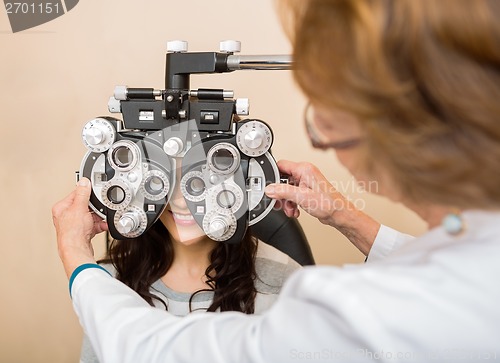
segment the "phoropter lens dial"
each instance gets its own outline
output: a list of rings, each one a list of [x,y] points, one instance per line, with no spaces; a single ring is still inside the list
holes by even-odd
[[[207,154],[207,162],[209,167],[212,171],[216,173],[225,175],[234,173],[240,164],[240,157],[239,152],[235,146],[229,143],[221,142],[212,147]]]
[[[271,130],[264,122],[253,120],[254,121],[249,121],[242,124],[237,133],[236,139],[238,147],[245,155],[252,157],[257,157],[262,155],[268,151],[271,148],[273,140],[273,136]]]
[[[112,145],[108,151],[108,160],[113,169],[121,171],[128,171],[134,168],[137,164],[140,159],[140,151],[138,147],[135,143],[128,140],[121,140],[116,142]]]
[[[229,211],[232,213],[236,213],[241,207],[243,203],[244,199],[244,195],[242,189],[237,186],[238,185],[227,183],[223,183],[212,187],[210,190],[211,199],[211,205],[215,207],[217,211]]]
[[[117,211],[114,217],[114,225],[117,231],[122,235],[129,238],[133,238],[138,236],[142,234],[146,229],[147,223],[147,217],[145,211],[135,206],[131,206],[125,210]]]
[[[116,133],[115,129],[112,124],[108,120],[101,118],[96,118],[86,123],[82,131],[82,136],[83,142],[87,149],[93,152],[104,152],[110,148],[115,141],[116,137]]]
[[[170,184],[168,178],[162,171],[158,170],[151,170],[146,172],[141,183],[140,189],[144,196],[150,200],[157,201],[163,199],[168,193],[170,188]]]
[[[130,203],[132,199],[132,191],[130,187],[124,180],[118,179],[114,179],[104,184],[101,190],[101,199],[104,205],[110,209],[114,210],[118,210],[126,208]]]
[[[190,171],[184,175],[181,179],[180,184],[180,188],[184,198],[192,202],[199,202],[205,199],[207,190],[203,176],[202,172],[198,171]]]
[[[236,219],[233,214],[223,214],[212,211],[205,215],[203,222],[203,229],[206,235],[213,240],[218,241],[225,241],[232,237],[236,230]]]

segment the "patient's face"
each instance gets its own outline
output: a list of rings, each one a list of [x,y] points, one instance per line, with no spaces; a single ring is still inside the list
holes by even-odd
[[[188,207],[179,187],[181,174],[180,172],[181,162],[182,158],[177,158],[177,178],[172,196],[168,205],[160,217],[160,219],[168,231],[174,241],[189,245],[198,243],[202,241],[211,241],[197,224]]]

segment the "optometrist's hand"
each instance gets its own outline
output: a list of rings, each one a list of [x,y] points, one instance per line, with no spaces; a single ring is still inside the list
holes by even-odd
[[[52,210],[53,222],[56,230],[59,255],[64,265],[67,276],[70,277],[75,268],[85,263],[95,263],[93,248],[91,244],[91,240],[95,235],[108,229],[106,222],[101,218],[90,211],[88,205],[91,192],[91,188],[90,181],[86,178],[82,178],[73,192],[53,206]]]
[[[270,198],[276,199],[287,216],[298,218],[300,214],[299,207],[311,215],[317,218],[321,223],[329,225],[337,229],[342,233],[364,254],[368,254],[379,230],[380,224],[359,210],[330,183],[317,167],[310,163],[303,162],[299,163],[285,160],[277,162],[280,172],[289,176],[290,184],[271,184],[264,190]]]

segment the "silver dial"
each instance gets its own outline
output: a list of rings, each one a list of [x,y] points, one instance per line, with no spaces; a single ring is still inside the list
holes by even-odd
[[[203,176],[203,172],[194,170],[187,173],[181,178],[180,185],[180,189],[184,198],[192,202],[200,202],[206,198],[207,190]]]
[[[132,212],[128,212],[121,216],[116,226],[117,230],[122,234],[127,234],[136,230],[139,224],[139,216]]]
[[[207,163],[209,167],[213,172],[217,174],[228,175],[233,173],[239,167],[240,163],[240,155],[237,149],[233,144],[222,142],[217,144],[210,149],[207,154]]]
[[[151,170],[146,172],[140,185],[140,189],[144,196],[150,200],[155,201],[161,200],[163,198],[167,195],[170,189],[170,185],[169,181],[167,177],[162,171],[158,170]]]
[[[145,212],[141,209],[135,206],[131,206],[125,210],[117,211],[114,217],[114,223],[115,227],[119,233],[126,237],[131,238],[136,237],[140,235],[146,230],[147,222],[147,217]]]
[[[97,118],[87,122],[82,131],[82,137],[84,145],[92,152],[103,152],[109,149],[114,142],[116,138],[116,132],[113,126],[109,121],[102,118]]]
[[[113,144],[109,150],[107,154],[108,160],[113,169],[121,171],[127,171],[132,170],[136,166],[140,159],[140,155],[141,155],[139,147],[133,142],[128,140],[120,140]]]
[[[129,185],[124,180],[120,179],[114,179],[109,181],[104,184],[101,190],[101,199],[104,205],[110,209],[115,210],[120,210],[126,208],[130,203],[132,199],[132,191]]]
[[[242,189],[235,184],[223,183],[224,184],[219,184],[210,188],[209,193],[212,206],[218,211],[229,211],[232,213],[236,213],[241,207],[243,203],[244,199],[244,195]]]
[[[182,151],[184,147],[184,144],[182,140],[178,137],[171,137],[164,143],[163,148],[163,149],[167,155],[171,156],[175,156],[179,155]]]
[[[261,121],[254,120],[245,123],[241,126],[237,133],[236,139],[238,147],[245,155],[252,157],[257,157],[262,155],[270,149],[273,141],[273,136],[269,127]]]
[[[231,214],[220,214],[212,211],[205,215],[203,222],[203,229],[207,236],[213,240],[218,241],[225,241],[232,237],[236,230],[236,218]]]

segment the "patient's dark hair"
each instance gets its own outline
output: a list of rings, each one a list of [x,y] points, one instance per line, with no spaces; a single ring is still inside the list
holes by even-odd
[[[255,267],[255,259],[257,247],[257,240],[248,233],[239,244],[232,244],[218,243],[209,256],[210,263],[205,272],[209,288],[194,292],[190,300],[190,310],[193,296],[202,291],[214,291],[214,299],[207,311],[238,311],[250,314],[254,313],[254,304],[256,293],[254,282],[256,276]],[[116,278],[124,283],[135,291],[151,305],[153,305],[153,299],[161,300],[150,291],[151,285],[167,273],[173,262],[174,254],[169,232],[159,219],[147,232],[137,238],[126,240],[112,240],[107,257],[100,263],[112,263],[117,272]]]

